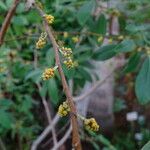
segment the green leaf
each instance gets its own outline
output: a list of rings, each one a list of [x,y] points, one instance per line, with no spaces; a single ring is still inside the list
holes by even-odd
[[[150,28],[149,24],[145,24],[139,25],[130,24],[126,26],[126,30],[132,32],[137,32],[146,30]]]
[[[126,105],[124,100],[122,99],[116,99],[114,103],[113,110],[114,112],[118,112],[126,108]]]
[[[11,114],[9,112],[2,110],[0,110],[0,124],[3,128],[10,129],[13,122],[13,118]]]
[[[58,89],[56,81],[53,79],[51,79],[47,81],[48,83],[48,93],[50,97],[53,104],[56,105],[58,103],[59,99],[58,94],[59,96],[58,91]]]
[[[25,98],[21,104],[20,109],[20,111],[25,113],[29,112],[29,111],[32,107],[32,98],[30,96],[26,95]]]
[[[141,150],[150,150],[150,141],[148,142],[143,146]]]
[[[13,104],[13,101],[12,101],[8,99],[0,99],[0,109],[6,110],[10,108]]]
[[[119,44],[118,45],[116,48],[117,51],[120,52],[129,52],[135,49],[136,46],[133,40],[130,40],[128,39],[123,41]]]
[[[14,25],[22,26],[30,24],[29,23],[26,17],[27,16],[21,15],[20,15],[18,16],[13,17],[13,20],[12,21]]]
[[[92,147],[93,145],[94,150],[99,150],[101,148],[99,146],[96,142],[92,141],[91,140]]]
[[[103,61],[111,58],[117,54],[116,49],[115,50],[116,45],[114,44],[110,45],[107,45],[102,47],[94,53],[92,58],[95,60],[103,60]]]
[[[7,7],[4,2],[0,1],[0,8],[4,10],[7,10]]]
[[[146,104],[150,102],[150,56],[147,57],[149,58],[146,58],[138,75],[136,79],[135,88],[136,95],[140,104]]]
[[[84,77],[82,78],[90,82],[92,81],[92,78],[90,74],[87,70],[82,67],[78,67],[78,73],[82,75],[80,76]]]
[[[95,3],[96,2],[92,0],[90,1],[89,1],[82,6],[80,8],[77,13],[77,19],[79,23],[79,24],[83,26],[89,18],[93,8],[94,8]]]
[[[123,72],[126,73],[133,72],[136,68],[139,63],[140,57],[141,57],[140,53],[136,53],[138,52],[135,53],[130,57],[126,67],[124,68]]]
[[[34,70],[30,72],[26,75],[25,80],[32,79],[35,81],[39,80],[39,78],[41,78],[42,71],[39,69],[35,69],[37,70]]]
[[[97,33],[105,35],[106,34],[107,22],[107,21],[104,15],[102,14],[96,22],[92,28],[95,29],[93,31]]]
[[[109,147],[110,150],[117,150],[111,143],[109,140],[102,135],[100,135],[95,138],[98,140],[103,144],[108,147]]]
[[[123,41],[119,44],[113,44],[100,47],[101,48],[97,50],[93,55],[93,59],[98,60],[103,60],[103,61],[111,58],[117,54],[121,53],[122,52],[129,52],[135,49],[135,42],[134,44],[133,40],[125,40]]]

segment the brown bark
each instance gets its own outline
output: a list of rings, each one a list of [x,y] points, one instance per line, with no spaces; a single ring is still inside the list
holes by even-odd
[[[68,85],[62,68],[59,55],[59,47],[56,41],[52,32],[52,30],[49,26],[46,20],[44,20],[44,26],[48,35],[48,37],[51,42],[55,52],[55,58],[56,64],[58,67],[58,71],[61,78],[63,89],[65,93],[66,97],[68,101],[71,112],[70,114],[72,126],[72,145],[74,149],[75,147],[75,150],[80,150],[82,149],[81,146],[80,138],[78,128],[77,117],[76,112],[77,114],[76,109],[75,104],[74,104],[72,96]],[[43,17],[44,13],[35,3],[36,10],[37,9],[42,17]]]
[[[11,20],[15,12],[20,0],[14,0],[13,4],[9,11],[8,12],[6,17],[1,28],[0,33],[0,47],[2,45],[4,38],[8,28],[10,25]]]

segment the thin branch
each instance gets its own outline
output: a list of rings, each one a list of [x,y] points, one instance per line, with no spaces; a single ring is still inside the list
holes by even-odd
[[[92,88],[87,91],[87,92],[80,96],[76,97],[74,97],[74,101],[77,102],[79,102],[81,100],[85,100],[83,99],[93,93],[94,89],[95,90],[106,82],[107,79],[109,79],[109,77],[115,72],[113,71],[103,80],[98,81],[95,85],[91,87]],[[47,126],[48,130],[46,128],[43,133],[42,131],[42,133],[36,141],[38,142],[34,142],[33,145],[36,145],[36,148],[47,135],[51,130],[53,128],[51,127],[48,128]],[[35,149],[30,149],[33,150],[37,150]],[[58,121],[57,119],[57,121],[56,124]],[[31,146],[34,147],[35,147],[35,146]],[[52,125],[51,123],[50,127],[51,125]],[[54,119],[55,121],[55,118]],[[39,139],[41,140],[38,140]]]
[[[61,134],[62,134],[63,131],[67,128],[68,128],[69,122],[69,120],[62,128],[61,127],[57,133],[57,137],[58,136]],[[46,143],[43,143],[41,147],[44,148],[51,142],[52,138],[50,138],[49,141],[44,142]]]
[[[51,113],[49,109],[48,104],[45,97],[41,96],[42,102],[44,106],[46,114],[48,121],[48,122],[50,125],[52,121],[51,117]],[[54,145],[57,145],[57,140],[55,128],[56,127],[52,126],[52,134]],[[39,91],[41,90],[41,86],[38,82],[37,84]]]
[[[38,146],[49,133],[52,129],[57,123],[58,122],[60,117],[57,115],[53,118],[53,119],[50,125],[48,125],[45,129],[40,135],[33,143],[31,147],[31,150],[36,150]]]
[[[74,101],[77,102],[81,100],[84,100],[85,98],[86,97],[93,93],[93,91],[94,91],[99,87],[104,84],[109,77],[114,73],[114,69],[111,73],[102,80],[99,81],[93,86],[85,93],[80,96],[76,97],[74,97]]]
[[[10,25],[11,20],[15,12],[20,0],[14,0],[13,4],[9,11],[8,12],[6,17],[1,28],[0,33],[0,47],[2,45],[4,37],[6,33],[8,28]]]
[[[46,100],[45,96],[41,96],[42,102],[44,106],[46,114],[48,121],[48,122],[50,125],[52,120],[51,117],[51,113],[49,109],[48,104]],[[52,134],[54,145],[54,147],[57,143],[57,139],[56,134],[55,127],[52,127]],[[34,68],[36,69],[37,68],[38,58],[37,51],[35,48],[34,53]],[[40,93],[41,89],[42,88],[40,83],[36,83],[36,84]]]
[[[66,141],[69,137],[71,133],[72,129],[72,127],[71,125],[63,137],[57,144],[58,145],[56,145],[50,150],[58,150],[58,148],[62,146]]]
[[[44,20],[44,26],[46,31],[48,35],[48,37],[51,42],[55,52],[55,58],[56,64],[58,67],[58,71],[62,81],[62,85],[68,101],[69,106],[71,110],[71,116],[70,114],[71,119],[73,135],[72,138],[72,143],[73,147],[77,150],[81,150],[81,146],[79,134],[78,129],[78,127],[76,113],[76,108],[69,88],[63,71],[60,60],[59,55],[59,48],[58,44],[57,44],[53,34],[51,30],[52,30],[49,26],[46,20]],[[37,9],[43,19],[44,12],[35,4],[36,9]]]

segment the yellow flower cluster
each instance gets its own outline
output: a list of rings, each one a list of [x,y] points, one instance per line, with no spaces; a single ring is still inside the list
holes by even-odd
[[[74,61],[73,63],[72,59],[68,59],[64,61],[64,64],[68,67],[66,68],[70,68],[74,67]]]
[[[38,40],[36,44],[36,48],[39,49],[43,48],[44,47],[46,43],[46,39],[47,35],[45,31],[44,33],[41,33],[41,35]]]
[[[62,54],[64,57],[65,58],[64,63],[67,67],[67,68],[71,68],[74,67],[74,63],[72,59],[72,49],[71,48],[63,47],[62,48]]]
[[[69,109],[68,102],[66,101],[64,102],[62,102],[64,103],[60,105],[58,109],[58,113],[61,117],[66,116],[70,111],[70,107]]]
[[[103,41],[103,36],[99,36],[97,40],[99,44],[100,43]]]
[[[112,38],[109,38],[108,41],[109,44],[112,44],[113,40]]]
[[[69,32],[64,32],[63,34],[64,38],[67,38],[69,36],[68,33]]]
[[[95,118],[92,118],[88,119],[84,119],[84,125],[86,129],[93,131],[98,131],[99,130],[99,126],[96,121]]]
[[[115,9],[112,10],[112,15],[117,16],[115,17],[119,17],[121,14],[119,10]]]
[[[150,47],[146,46],[145,49],[148,56],[150,56]]]
[[[122,35],[118,36],[118,40],[120,40],[120,41],[124,39],[124,37],[125,36]]]
[[[72,49],[71,48],[63,47],[62,48],[62,52],[64,53],[62,53],[64,57],[68,57],[66,58],[71,57],[72,57]]]
[[[78,36],[74,36],[73,38],[72,36],[72,40],[74,43],[78,43],[79,41],[79,37]]]
[[[45,70],[42,75],[43,80],[47,80],[53,77],[54,77],[54,68],[49,68],[45,69]]]
[[[44,16],[45,20],[49,23],[47,24],[52,24],[54,21],[54,16],[46,14]]]

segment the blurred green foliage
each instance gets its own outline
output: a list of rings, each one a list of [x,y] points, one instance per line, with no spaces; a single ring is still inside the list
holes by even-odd
[[[57,40],[62,42],[66,46],[73,48],[74,59],[78,62],[78,66],[69,70],[63,65],[63,68],[68,81],[72,79],[74,81],[73,94],[76,95],[84,86],[86,82],[92,82],[93,78],[97,80],[98,75],[94,71],[94,65],[90,62],[95,61],[104,61],[121,54],[128,55],[127,59],[127,63],[123,70],[123,74],[132,73],[138,74],[135,84],[137,97],[140,104],[148,104],[150,101],[150,97],[149,93],[150,89],[150,82],[149,78],[150,74],[150,59],[147,53],[150,51],[150,26],[149,22],[150,14],[150,5],[149,0],[135,0],[129,1],[119,0],[117,6],[120,13],[119,17],[120,35],[124,36],[123,40],[118,40],[118,36],[108,36],[107,29],[109,21],[108,17],[114,10],[109,8],[104,11],[97,17],[94,16],[94,12],[97,5],[95,0],[47,0],[42,1],[45,12],[55,16],[55,21],[53,27],[56,32],[56,36]],[[54,59],[54,53],[51,45],[49,42],[42,50],[35,50],[35,44],[42,31],[44,31],[40,17],[34,8],[26,12],[24,2],[21,2],[18,7],[9,29],[5,38],[4,44],[0,48],[0,136],[6,143],[10,143],[7,149],[12,149],[16,148],[16,140],[19,136],[19,139],[23,145],[23,149],[29,149],[32,142],[43,128],[44,124],[42,123],[43,113],[40,118],[38,118],[41,108],[41,97],[45,96],[53,107],[55,112],[59,104],[65,99],[60,80],[60,78],[57,72],[55,78],[45,82],[41,80],[41,75],[44,69],[44,68],[53,66],[55,64]],[[109,140],[101,135],[91,135],[95,137],[96,141],[91,143],[95,150],[100,148],[97,141],[103,144],[105,149],[115,149],[114,146],[119,150],[132,150],[141,147],[146,141],[139,145],[134,142],[132,142],[134,138],[128,132],[125,137],[117,133],[112,141],[114,145],[110,144]],[[2,24],[8,10],[11,6],[13,0],[1,0],[0,5],[0,24]],[[100,45],[103,43],[97,41],[100,36],[112,38],[114,43],[106,45]],[[115,104],[115,110],[119,111],[125,108],[124,103],[119,101],[119,102]],[[78,37],[82,39],[81,43],[79,45],[72,40],[73,37]],[[37,85],[39,83],[43,86],[39,91]],[[65,32],[69,33],[67,37],[63,36]],[[148,133],[147,132],[142,134],[144,135]]]

